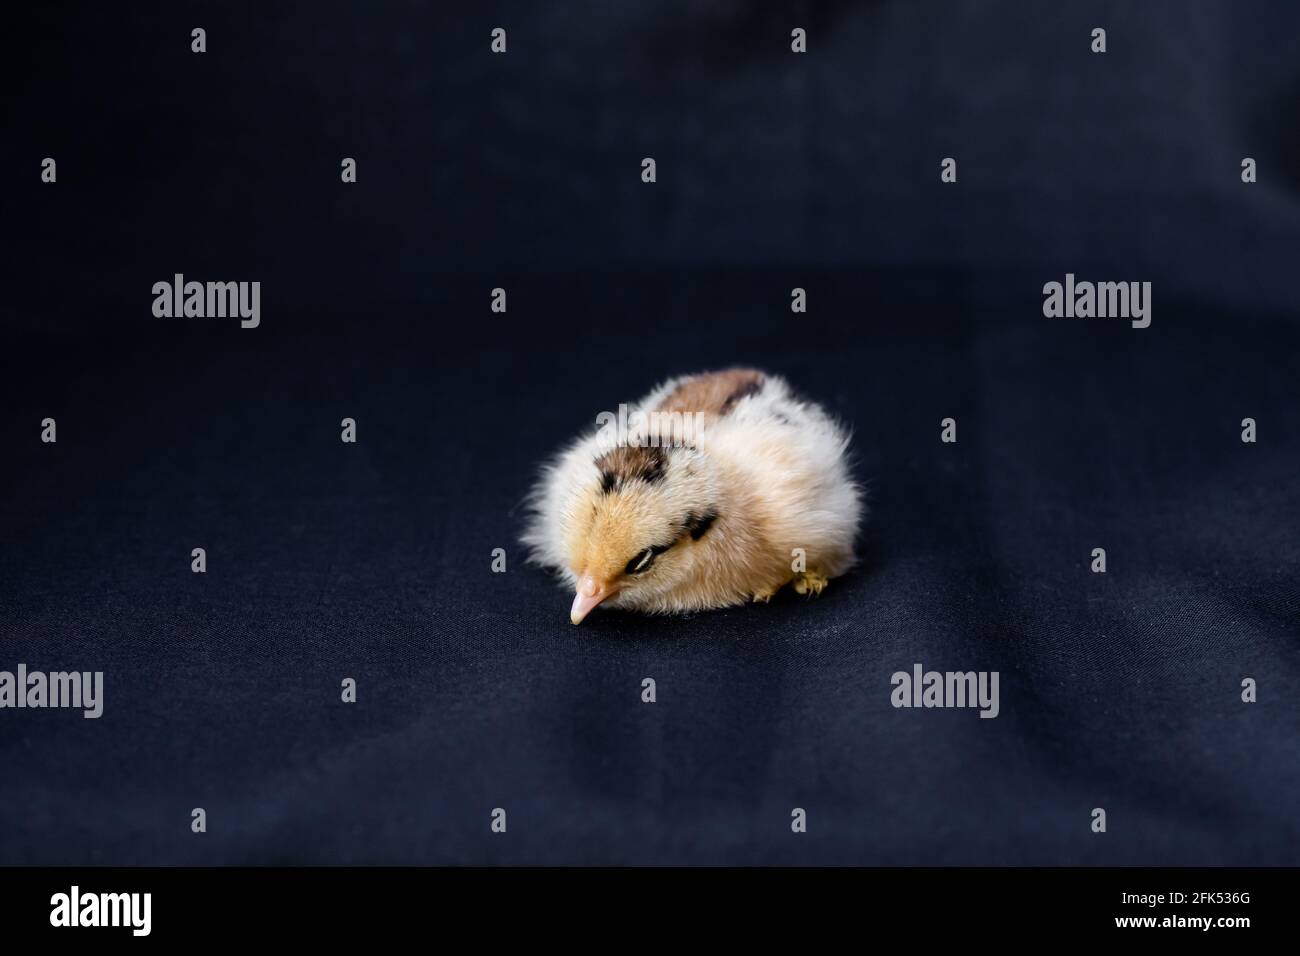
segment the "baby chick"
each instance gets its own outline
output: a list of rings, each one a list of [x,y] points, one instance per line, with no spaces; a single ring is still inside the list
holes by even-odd
[[[678,613],[767,600],[788,583],[800,594],[816,594],[854,564],[853,545],[863,505],[846,463],[847,433],[817,405],[795,397],[783,379],[748,368],[673,378],[620,415],[601,413],[598,432],[580,438],[546,467],[529,500],[529,521],[523,539],[536,563],[556,570],[575,591],[570,620],[577,625],[598,605],[650,613]]]

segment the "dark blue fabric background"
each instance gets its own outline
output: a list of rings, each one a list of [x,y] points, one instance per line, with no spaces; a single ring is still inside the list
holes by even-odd
[[[7,99],[0,157],[5,240],[0,425],[0,668],[104,670],[105,715],[0,710],[0,864],[360,863],[1293,864],[1300,862],[1300,642],[1297,264],[1300,260],[1300,5],[1211,3],[762,3],[286,4],[49,5],[6,20]],[[811,603],[786,594],[769,605],[663,621],[600,611],[574,629],[564,592],[521,561],[519,504],[539,461],[608,409],[669,375],[739,362],[776,371],[854,425],[857,475],[872,489],[861,567]],[[919,661],[929,668],[1000,670],[1002,716],[891,708],[889,674]],[[172,276],[262,282],[263,324],[152,318],[150,286]],[[1153,281],[1153,324],[1043,318],[1041,286],[1064,277]],[[489,30],[508,28],[509,54],[488,53]],[[788,312],[793,286],[809,290],[808,316]],[[809,54],[788,52],[794,25],[809,29]],[[339,183],[341,157],[358,158],[359,183]],[[959,184],[939,183],[942,157],[958,158]],[[958,419],[959,444],[940,444],[939,420]],[[1088,52],[1092,27],[1107,27],[1109,53]],[[209,53],[189,53],[191,27],[207,28]],[[488,312],[492,287],[508,289],[509,313]],[[359,444],[339,443],[342,417],[357,418]],[[58,184],[38,182],[42,157],[58,159]],[[508,809],[508,834],[488,832],[492,807]],[[1260,182],[1240,183],[1241,157],[1258,159]],[[1107,548],[1109,573],[1089,573],[1091,548]],[[58,445],[38,441],[43,417],[58,419]],[[789,832],[793,806],[808,810],[808,834]],[[1239,701],[1244,675],[1259,681],[1259,703]],[[189,572],[191,548],[207,548],[208,573]],[[1238,440],[1244,416],[1258,419],[1258,444]],[[658,184],[638,180],[645,155],[658,159]],[[359,680],[359,703],[338,702],[347,676]],[[644,676],[658,680],[658,703],[639,702]],[[508,549],[508,573],[489,572],[494,547]],[[209,832],[190,833],[190,809],[202,806]],[[1096,806],[1109,812],[1106,835],[1088,829]]]

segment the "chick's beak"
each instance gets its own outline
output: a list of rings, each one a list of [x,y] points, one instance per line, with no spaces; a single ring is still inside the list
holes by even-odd
[[[592,575],[584,575],[578,581],[577,590],[571,611],[571,622],[575,625],[580,624],[585,617],[599,604],[610,596],[613,592],[598,583]]]

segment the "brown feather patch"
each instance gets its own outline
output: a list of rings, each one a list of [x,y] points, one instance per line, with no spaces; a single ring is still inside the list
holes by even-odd
[[[687,413],[698,412],[720,416],[726,416],[742,398],[759,393],[763,389],[764,379],[762,373],[752,369],[732,369],[724,371],[695,376],[685,381],[666,397],[659,407],[658,411]]]
[[[633,480],[642,480],[651,484],[662,479],[668,464],[667,454],[663,448],[652,446],[619,446],[598,457],[594,462],[601,473],[601,488],[604,493]]]

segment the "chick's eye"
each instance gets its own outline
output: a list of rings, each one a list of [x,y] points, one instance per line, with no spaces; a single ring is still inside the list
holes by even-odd
[[[648,570],[653,564],[656,553],[655,548],[647,548],[640,552],[629,561],[625,569],[625,573],[629,575],[642,573]]]

